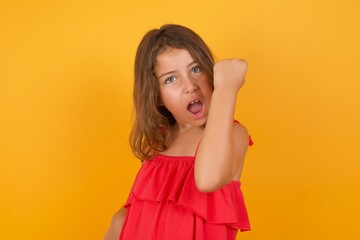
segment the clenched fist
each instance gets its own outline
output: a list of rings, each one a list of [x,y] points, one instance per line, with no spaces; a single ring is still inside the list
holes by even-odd
[[[214,89],[218,90],[219,89],[223,89],[237,91],[241,88],[244,83],[247,70],[247,64],[246,60],[236,59],[229,59],[227,60],[222,60],[218,62],[214,65]]]

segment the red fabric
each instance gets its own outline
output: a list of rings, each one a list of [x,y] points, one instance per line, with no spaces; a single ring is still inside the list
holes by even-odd
[[[252,146],[254,144],[251,138],[251,136],[249,136],[249,146]]]
[[[195,184],[194,173],[194,165],[195,157],[191,156],[169,156],[159,154],[152,159],[145,161],[137,175],[127,201],[124,206],[127,208],[127,214],[119,240],[161,240],[165,239],[198,240],[220,240],[218,239],[236,240],[237,230],[244,231],[250,230],[250,225],[242,192],[240,186],[240,182],[234,181],[214,192],[210,193],[201,193],[197,188]],[[252,144],[251,138],[249,138],[249,145]]]

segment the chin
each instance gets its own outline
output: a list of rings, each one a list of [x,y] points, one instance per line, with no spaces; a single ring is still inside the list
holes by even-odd
[[[203,119],[196,120],[193,125],[197,127],[199,127],[203,126],[203,128],[206,124],[207,120],[207,118],[203,118]]]

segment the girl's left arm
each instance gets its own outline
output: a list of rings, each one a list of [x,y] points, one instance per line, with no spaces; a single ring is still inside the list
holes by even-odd
[[[127,210],[125,207],[121,207],[113,216],[112,219],[111,224],[105,235],[104,240],[118,240],[120,236],[125,219],[126,218]]]
[[[203,136],[196,156],[195,165],[195,181],[198,189],[202,192],[212,192],[231,182],[238,170],[242,167],[248,146],[249,136],[246,128],[242,124],[233,124],[237,93],[244,83],[247,67],[247,63],[243,60],[233,59],[231,60],[224,60],[215,64],[214,69],[214,87],[207,121]]]

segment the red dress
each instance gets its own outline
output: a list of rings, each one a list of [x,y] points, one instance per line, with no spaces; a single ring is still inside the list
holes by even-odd
[[[194,173],[194,156],[171,156],[159,154],[142,165],[136,177],[127,201],[124,206],[127,208],[127,213],[120,237],[121,240],[236,240],[237,230],[244,231],[250,230],[250,225],[239,181],[233,181],[215,192],[207,193],[203,193],[198,190],[195,184]],[[252,142],[250,137],[249,144],[251,146]]]

